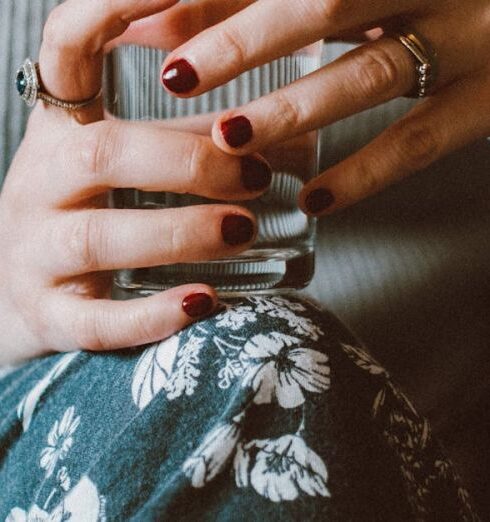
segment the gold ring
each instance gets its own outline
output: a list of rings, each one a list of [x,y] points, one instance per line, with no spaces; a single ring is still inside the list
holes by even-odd
[[[416,62],[417,82],[413,90],[406,94],[407,97],[420,98],[428,96],[433,90],[437,79],[438,69],[438,65],[437,54],[430,43],[422,36],[410,28],[404,25],[392,31],[388,31],[385,35],[398,41],[411,53]]]

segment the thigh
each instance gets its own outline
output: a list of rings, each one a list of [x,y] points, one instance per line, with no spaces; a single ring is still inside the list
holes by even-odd
[[[229,300],[220,312],[166,340],[149,346],[102,354],[82,352],[52,356],[30,363],[0,380],[0,517],[9,520],[76,520],[279,520],[396,521],[420,519],[475,520],[467,494],[432,438],[428,426],[382,368],[333,316],[293,296],[259,296]]]

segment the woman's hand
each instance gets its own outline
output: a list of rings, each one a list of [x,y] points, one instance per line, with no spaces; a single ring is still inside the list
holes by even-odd
[[[120,187],[154,191],[187,192],[217,199],[249,199],[261,194],[270,180],[270,169],[258,155],[241,158],[229,155],[216,148],[210,138],[165,128],[162,123],[104,121],[101,100],[89,107],[70,112],[38,102],[30,118],[26,135],[9,171],[0,199],[0,365],[55,350],[62,351],[76,349],[104,350],[147,343],[166,337],[195,319],[212,311],[218,302],[214,290],[206,285],[193,284],[175,288],[149,298],[120,302],[108,300],[112,270],[211,259],[236,254],[251,245],[256,227],[254,217],[245,209],[232,205],[212,205],[164,210],[119,210],[107,208],[107,190]],[[103,46],[125,30],[131,21],[159,12],[173,4],[173,0],[133,1],[69,0],[53,11],[46,25],[40,57],[40,69],[45,89],[56,98],[74,101],[90,98],[100,90]]]
[[[379,28],[389,29],[403,20],[430,41],[438,55],[439,73],[434,93],[360,151],[325,172],[305,186],[300,196],[300,204],[307,213],[321,215],[348,206],[412,172],[424,168],[443,155],[490,133],[490,5],[489,0],[402,0],[398,1],[378,0],[251,0],[242,3],[240,11],[190,39],[171,53],[163,65],[163,84],[181,96],[195,96],[227,81],[244,71],[282,56],[325,37],[340,38],[365,32],[378,38],[355,49],[334,62],[286,87],[243,106],[223,113],[214,123],[213,140],[226,153],[241,155],[264,149],[269,145],[326,125],[412,91],[417,79],[415,59],[397,39],[383,36]],[[248,119],[252,130],[245,136],[237,130],[239,144],[229,139],[236,116]],[[200,0],[203,11],[226,9],[224,0]],[[159,44],[156,29],[147,33],[149,42],[152,38]]]

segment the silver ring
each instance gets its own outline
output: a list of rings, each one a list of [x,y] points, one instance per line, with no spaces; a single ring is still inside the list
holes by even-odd
[[[402,29],[387,32],[386,36],[390,37],[400,42],[412,55],[416,62],[417,83],[412,91],[406,94],[407,97],[420,98],[426,97],[432,92],[437,79],[438,69],[438,65],[437,54],[429,42],[422,36],[406,26],[402,26]]]
[[[53,97],[43,90],[39,77],[39,64],[27,58],[20,69],[18,69],[16,76],[16,89],[20,96],[26,103],[30,107],[34,106],[36,100],[40,99],[49,104],[69,111],[73,111],[88,106],[97,100],[102,94],[102,89],[94,96],[89,99],[83,100],[79,102],[69,102]]]

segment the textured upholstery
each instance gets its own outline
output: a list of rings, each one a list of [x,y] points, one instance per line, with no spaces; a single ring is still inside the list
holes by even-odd
[[[436,432],[457,464],[482,511],[490,513],[490,490],[487,477],[490,469],[490,379],[490,277],[488,268],[490,259],[490,142],[483,140],[439,162],[427,170],[354,207],[322,221],[319,234],[316,276],[308,292],[334,312],[358,334],[409,393],[421,412],[429,417]],[[44,18],[56,0],[0,0],[0,180],[4,174],[23,133],[27,111],[18,100],[11,83],[16,69],[25,56],[36,57]],[[321,165],[325,167],[338,161],[367,142],[391,121],[411,107],[412,100],[398,100],[331,126],[323,131]],[[339,45],[328,45],[325,59],[332,59],[346,48]]]

